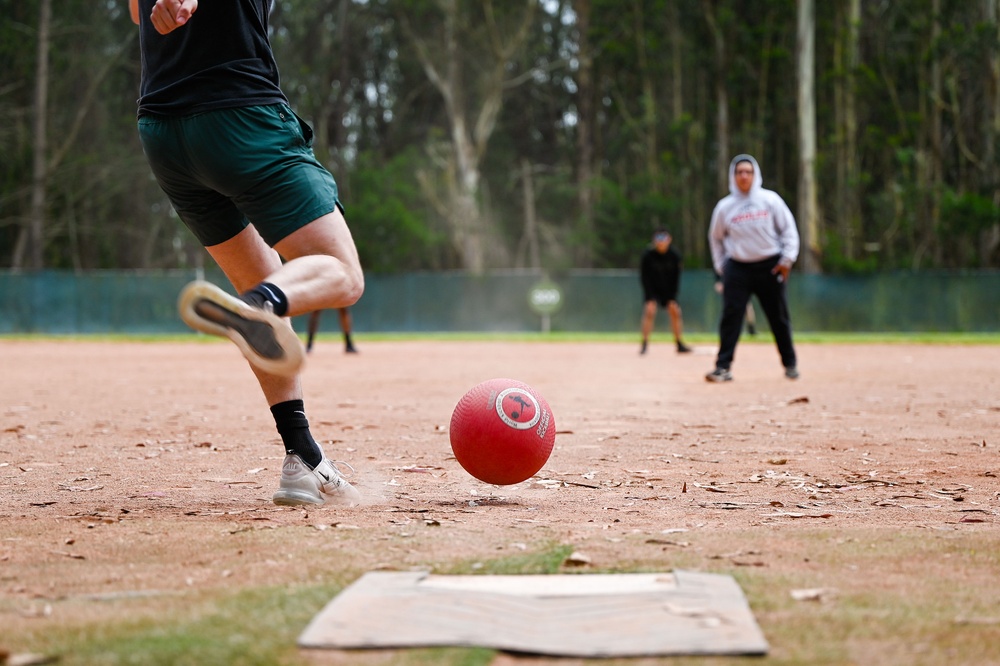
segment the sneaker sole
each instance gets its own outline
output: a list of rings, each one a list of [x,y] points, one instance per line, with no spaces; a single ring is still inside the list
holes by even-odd
[[[302,492],[298,492],[290,490],[279,490],[273,494],[272,499],[273,503],[280,506],[322,505],[326,502],[322,494],[318,497]]]
[[[208,334],[228,338],[234,343],[253,366],[269,374],[288,377],[298,374],[303,368],[305,357],[301,342],[295,332],[279,317],[271,313],[255,308],[228,294],[211,283],[197,281],[189,284],[181,292],[178,303],[178,310],[183,321],[195,330]]]

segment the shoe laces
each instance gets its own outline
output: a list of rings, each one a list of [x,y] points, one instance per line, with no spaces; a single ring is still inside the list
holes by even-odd
[[[349,469],[352,475],[356,472],[355,468],[351,465],[345,461],[334,460],[330,459],[326,459],[336,471],[340,474],[342,478],[346,476],[343,473],[340,468],[341,465]]]

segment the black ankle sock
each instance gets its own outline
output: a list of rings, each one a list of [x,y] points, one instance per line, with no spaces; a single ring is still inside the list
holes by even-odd
[[[240,298],[246,302],[261,309],[265,303],[271,303],[274,314],[278,316],[284,316],[288,310],[288,299],[281,289],[271,283],[262,282],[250,290],[241,294]]]
[[[274,405],[270,408],[287,454],[298,454],[310,468],[314,468],[322,462],[322,453],[319,446],[310,433],[308,421],[305,415],[303,400],[291,400]]]

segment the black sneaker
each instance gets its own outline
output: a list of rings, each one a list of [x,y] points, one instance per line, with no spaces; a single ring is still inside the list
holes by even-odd
[[[681,342],[677,342],[677,353],[681,354],[686,353],[690,353],[694,350]]]
[[[796,367],[795,366],[785,367],[785,377],[792,380],[798,379],[800,375]]]
[[[729,369],[725,368],[717,368],[711,372],[705,375],[706,381],[717,383],[732,381],[733,377]]]
[[[287,322],[267,309],[257,308],[207,282],[196,281],[187,285],[181,292],[178,305],[181,318],[193,329],[209,334],[228,338],[234,342],[252,365],[267,373],[282,376],[292,376],[301,371],[305,360],[305,355],[301,341]]]
[[[648,347],[648,342],[644,340],[641,344],[640,355],[644,355],[647,353]]]

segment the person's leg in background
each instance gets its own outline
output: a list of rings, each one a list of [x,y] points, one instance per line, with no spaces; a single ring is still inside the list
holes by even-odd
[[[352,340],[353,324],[349,307],[343,307],[338,310],[339,322],[345,346],[345,353],[358,353],[354,345]]]
[[[644,303],[641,324],[641,345],[640,354],[645,354],[648,349],[648,344],[649,338],[653,329],[658,305],[656,299],[647,297]]]
[[[730,369],[735,356],[735,351],[741,332],[747,304],[750,297],[750,285],[745,267],[731,260],[725,266],[723,274],[723,308],[719,326],[720,344],[714,371],[705,376],[708,381],[728,381],[732,379]]]
[[[754,290],[774,336],[776,344],[786,376],[790,379],[796,379],[800,376],[797,367],[797,357],[793,342],[791,322],[786,293],[786,284],[767,269],[761,271],[755,278]]]
[[[669,315],[676,347],[678,353],[689,353],[693,350],[683,343],[683,324],[682,311],[676,300],[672,299],[668,301],[666,309]]]

